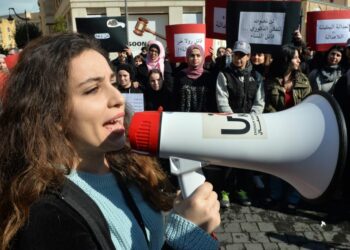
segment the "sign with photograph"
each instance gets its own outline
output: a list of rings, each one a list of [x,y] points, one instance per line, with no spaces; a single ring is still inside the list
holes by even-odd
[[[126,26],[125,17],[92,17],[88,18],[76,18],[77,32],[87,34],[95,38],[100,41],[102,47],[108,52],[115,52],[122,51],[126,48],[127,44],[127,36],[126,31],[127,33]]]
[[[309,45],[313,50],[318,51],[325,51],[335,44],[341,45],[341,46],[345,45],[347,41],[350,37],[350,10],[341,10],[337,11],[307,12],[307,40]]]

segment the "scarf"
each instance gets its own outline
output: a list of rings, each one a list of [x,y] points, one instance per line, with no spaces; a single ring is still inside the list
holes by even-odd
[[[194,49],[198,49],[200,52],[202,59],[201,63],[197,66],[196,67],[189,64],[187,68],[183,70],[187,77],[194,80],[200,77],[202,74],[204,70],[203,68],[204,62],[204,51],[201,45],[195,44],[196,45],[191,45],[187,48],[186,53],[186,58],[188,63],[189,59],[189,58],[193,50]]]
[[[340,65],[331,65],[333,66],[328,66],[321,68],[316,76],[315,80],[319,88],[320,89],[328,92],[331,91],[331,90],[333,86],[336,82],[342,75],[343,71]]]
[[[157,45],[159,48],[159,53],[158,57],[154,60],[151,59],[149,52],[148,53],[146,59],[146,63],[148,70],[149,71],[153,69],[159,69],[161,72],[164,80],[164,63],[165,53],[163,45],[158,41],[154,40],[152,40],[148,42],[148,48],[153,44]]]

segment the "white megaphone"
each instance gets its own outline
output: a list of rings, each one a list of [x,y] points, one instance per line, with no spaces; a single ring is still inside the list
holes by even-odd
[[[135,113],[130,124],[129,137],[131,146],[134,150],[144,152],[164,158],[171,158],[171,172],[178,175],[180,187],[185,197],[189,196],[205,179],[201,172],[200,167],[205,164],[210,164],[258,171],[268,173],[281,178],[291,184],[306,199],[310,201],[318,201],[324,199],[333,192],[341,176],[346,163],[347,151],[347,131],[343,114],[338,104],[333,97],[322,92],[310,95],[301,103],[285,111],[258,115],[254,113],[242,114],[163,112],[154,111]]]

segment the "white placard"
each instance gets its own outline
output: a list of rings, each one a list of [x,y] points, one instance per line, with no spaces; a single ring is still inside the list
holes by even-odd
[[[214,33],[225,34],[226,34],[226,8],[215,7],[214,10],[213,23],[213,27]]]
[[[280,45],[282,44],[283,34],[285,19],[285,13],[273,12],[240,12],[239,28],[238,35],[238,40],[247,42],[255,44],[263,44]]]
[[[184,33],[182,34],[175,34],[174,36],[175,56],[176,57],[186,57],[186,51],[189,46],[194,44],[198,44],[202,46],[203,49],[205,49],[205,34],[201,33]]]
[[[317,20],[316,35],[316,44],[329,44],[342,43],[346,43],[347,39],[350,38],[350,19],[325,19],[321,20]]]
[[[142,36],[136,35],[133,31],[137,22],[138,18],[141,17],[148,19],[148,23],[147,26],[149,29],[154,31],[165,36],[165,26],[168,25],[168,15],[128,15],[128,27],[129,45],[132,50],[133,56],[138,55],[141,51],[141,47],[147,46],[148,41],[153,40],[157,40],[161,42],[165,49],[166,45],[166,41],[148,32],[144,32]]]
[[[136,112],[143,112],[144,110],[144,97],[143,93],[122,93],[122,94],[125,98],[127,103],[131,105],[133,111]]]

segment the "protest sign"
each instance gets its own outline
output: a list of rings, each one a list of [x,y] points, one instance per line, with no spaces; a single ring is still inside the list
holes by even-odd
[[[99,40],[103,49],[104,49],[108,52],[114,52],[123,51],[126,47],[127,43],[126,26],[125,17],[95,17],[91,18],[76,18],[77,31],[81,33],[87,34],[92,36]]]
[[[209,38],[220,39],[225,40],[226,38],[226,16],[227,4],[228,0],[206,0],[206,4],[205,8],[206,12],[206,36]]]
[[[341,45],[341,46],[345,45],[347,41],[350,37],[350,10],[339,10],[335,11],[307,12],[307,38],[308,44],[313,50],[318,51],[325,51],[335,44]]]
[[[205,52],[205,56],[209,56],[209,50],[212,45],[212,39],[206,38],[206,28],[205,24],[180,24],[176,25],[166,25],[166,33],[167,41],[169,56],[169,60],[173,62],[186,62],[186,51],[189,45],[198,44],[202,46]]]
[[[252,52],[276,53],[280,46],[291,42],[293,32],[300,27],[300,12],[301,2],[297,0],[285,1],[265,1],[257,0],[235,1],[232,0],[228,2],[226,21],[227,45],[232,47],[235,41],[239,40],[249,42],[252,48]]]

